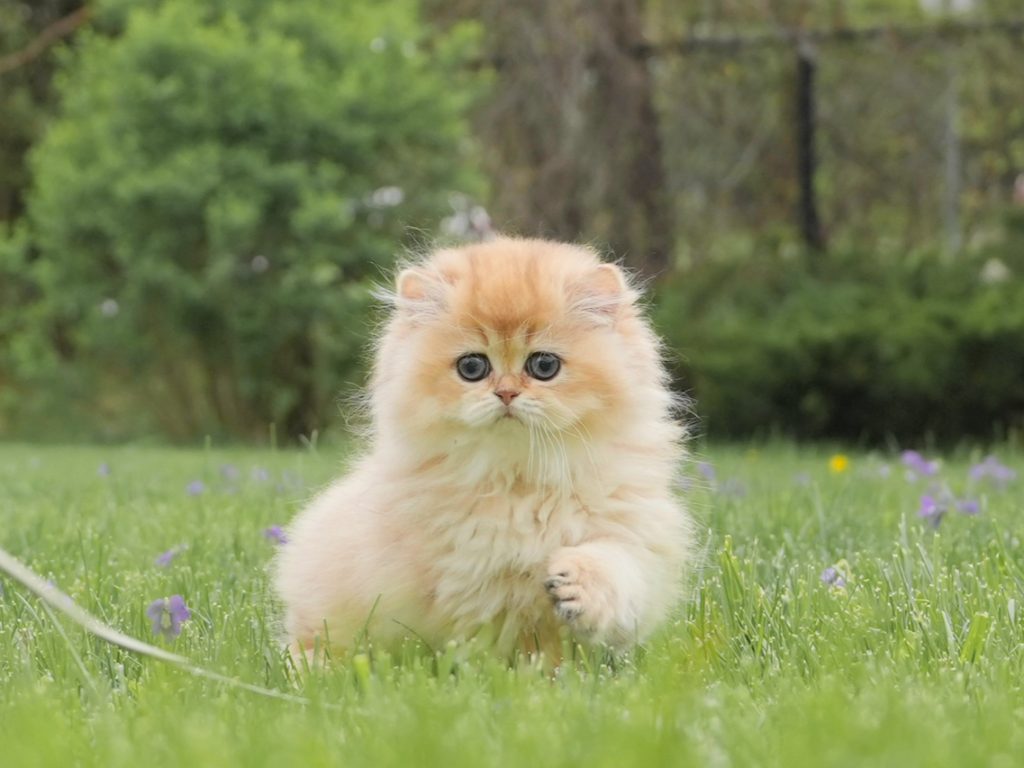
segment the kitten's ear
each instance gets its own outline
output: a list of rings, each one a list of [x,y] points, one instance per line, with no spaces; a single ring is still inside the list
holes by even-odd
[[[632,304],[636,296],[621,268],[612,264],[601,264],[577,282],[572,289],[575,308],[592,316],[602,322],[613,321],[622,307]]]
[[[396,279],[394,302],[399,311],[412,318],[433,316],[445,307],[446,299],[446,289],[451,285],[443,275],[424,267],[410,267],[401,271]]]
[[[622,271],[617,265],[605,263],[598,266],[594,273],[587,281],[588,288],[601,295],[624,298],[629,290],[628,284]]]
[[[419,268],[407,268],[400,272],[396,281],[396,291],[399,298],[408,301],[420,301],[428,297],[428,276]]]

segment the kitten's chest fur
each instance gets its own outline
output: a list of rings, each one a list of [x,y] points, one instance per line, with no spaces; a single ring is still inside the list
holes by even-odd
[[[428,600],[432,615],[448,631],[467,636],[486,626],[496,633],[499,646],[513,646],[523,632],[534,632],[550,618],[551,608],[543,586],[550,555],[560,547],[574,545],[584,538],[588,513],[581,497],[570,489],[517,480],[490,482],[452,494],[438,504],[424,533],[423,547],[431,565]]]

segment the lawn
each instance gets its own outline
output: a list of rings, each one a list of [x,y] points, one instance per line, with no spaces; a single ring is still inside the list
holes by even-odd
[[[1000,478],[995,462],[969,476],[986,454],[964,449],[934,465],[904,466],[899,455],[854,453],[830,463],[831,450],[770,445],[702,447],[682,487],[704,528],[702,565],[692,580],[690,599],[644,649],[610,667],[590,656],[552,676],[526,662],[511,668],[473,647],[409,648],[395,658],[370,650],[323,672],[293,681],[279,651],[266,567],[279,543],[265,530],[286,522],[313,490],[328,479],[341,461],[341,450],[271,451],[0,446],[0,544],[109,624],[241,681],[304,697],[307,703],[269,698],[112,647],[53,615],[19,586],[4,580],[0,597],[0,766],[404,765],[473,766],[489,765],[910,766],[1019,765],[1024,749],[1024,555],[1020,522],[1024,507],[1024,452],[1007,443],[991,451],[1018,476]],[[176,639],[155,638],[146,610],[154,598],[181,594],[192,612]]]

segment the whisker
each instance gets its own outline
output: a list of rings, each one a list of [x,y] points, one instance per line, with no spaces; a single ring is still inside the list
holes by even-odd
[[[574,484],[567,451],[560,433],[555,430],[548,424],[544,428],[546,434],[551,442],[553,453],[555,453],[558,463],[558,473],[561,484],[567,484],[571,492],[575,494]]]
[[[593,471],[595,478],[599,478],[600,474],[596,460],[590,446],[590,437],[589,432],[584,425],[575,422],[570,428],[579,440],[586,454],[592,471]],[[584,430],[588,433],[586,435],[582,434]]]
[[[527,421],[526,425],[528,432],[528,439],[529,437],[526,475],[528,480],[532,481],[533,477],[533,467],[535,444],[535,433],[533,425]]]
[[[538,423],[538,433],[543,449],[543,473],[546,481],[550,477],[554,468],[553,453],[553,446],[551,443],[550,437],[546,428],[542,423]]]

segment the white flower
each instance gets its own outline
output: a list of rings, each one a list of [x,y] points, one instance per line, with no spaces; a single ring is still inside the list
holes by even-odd
[[[1011,271],[1004,262],[997,258],[993,257],[986,261],[981,270],[979,276],[982,283],[990,285],[1005,282],[1011,277]]]
[[[404,191],[400,188],[396,186],[387,186],[379,188],[372,193],[370,197],[370,205],[378,208],[393,207],[401,204],[404,199]]]
[[[442,220],[441,225],[442,231],[449,236],[458,237],[464,237],[469,234],[470,228],[469,216],[464,212],[458,212],[453,215]]]

